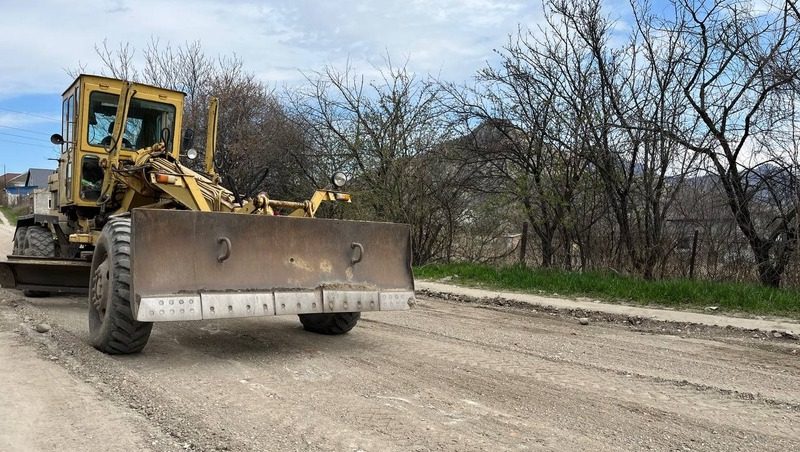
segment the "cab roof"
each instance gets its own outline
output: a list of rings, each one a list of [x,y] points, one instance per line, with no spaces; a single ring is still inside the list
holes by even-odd
[[[83,79],[93,79],[99,81],[105,81],[112,85],[120,84],[126,82],[123,80],[105,76],[89,74],[79,74],[70,86],[62,93],[62,97],[74,87],[78,83]],[[184,97],[187,95],[184,92],[165,88],[138,82],[132,82],[136,85],[158,90],[164,91]]]

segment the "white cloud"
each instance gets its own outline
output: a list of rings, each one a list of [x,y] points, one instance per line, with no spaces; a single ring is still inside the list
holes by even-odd
[[[540,19],[541,4],[522,0],[443,0],[367,1],[341,0],[336,2],[276,0],[264,1],[227,0],[175,1],[155,0],[88,2],[48,0],[35,3],[0,0],[3,11],[0,22],[3,38],[0,42],[0,98],[24,93],[61,92],[70,81],[63,68],[76,68],[79,61],[95,72],[99,70],[99,61],[93,47],[107,38],[110,45],[129,41],[135,48],[143,48],[152,37],[177,44],[199,39],[209,55],[236,53],[243,58],[247,68],[271,83],[294,83],[302,79],[301,73],[316,70],[327,64],[339,66],[348,60],[359,70],[381,62],[387,52],[397,60],[410,59],[410,69],[417,72],[441,73],[444,77],[457,80],[469,78],[492,54],[491,49],[501,46],[519,23],[532,26]]]

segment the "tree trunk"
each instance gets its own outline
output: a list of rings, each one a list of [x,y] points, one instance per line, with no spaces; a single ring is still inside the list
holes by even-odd
[[[544,268],[551,268],[555,251],[552,242],[552,237],[546,237],[542,236],[540,239],[542,257],[541,266]]]

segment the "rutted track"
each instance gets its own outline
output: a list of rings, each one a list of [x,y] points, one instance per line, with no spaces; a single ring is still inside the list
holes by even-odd
[[[365,314],[360,324],[347,336],[324,337],[302,331],[296,317],[155,325],[150,343],[140,356],[116,357],[103,356],[87,345],[85,301],[81,298],[28,299],[11,304],[20,292],[0,290],[0,314],[8,326],[27,316],[33,322],[45,320],[55,327],[45,336],[21,327],[20,341],[36,341],[72,373],[90,382],[107,398],[141,416],[178,441],[201,450],[563,450],[567,449],[658,450],[795,450],[800,448],[800,362],[797,342],[765,342],[742,335],[710,334],[681,336],[681,332],[647,333],[612,324],[579,325],[575,320],[558,316],[424,299],[410,312]]]

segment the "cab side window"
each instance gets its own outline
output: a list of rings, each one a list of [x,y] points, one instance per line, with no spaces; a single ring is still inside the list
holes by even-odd
[[[81,167],[80,195],[83,200],[92,201],[97,200],[100,196],[104,174],[100,164],[100,160],[98,156],[92,155],[86,155],[82,158]]]

